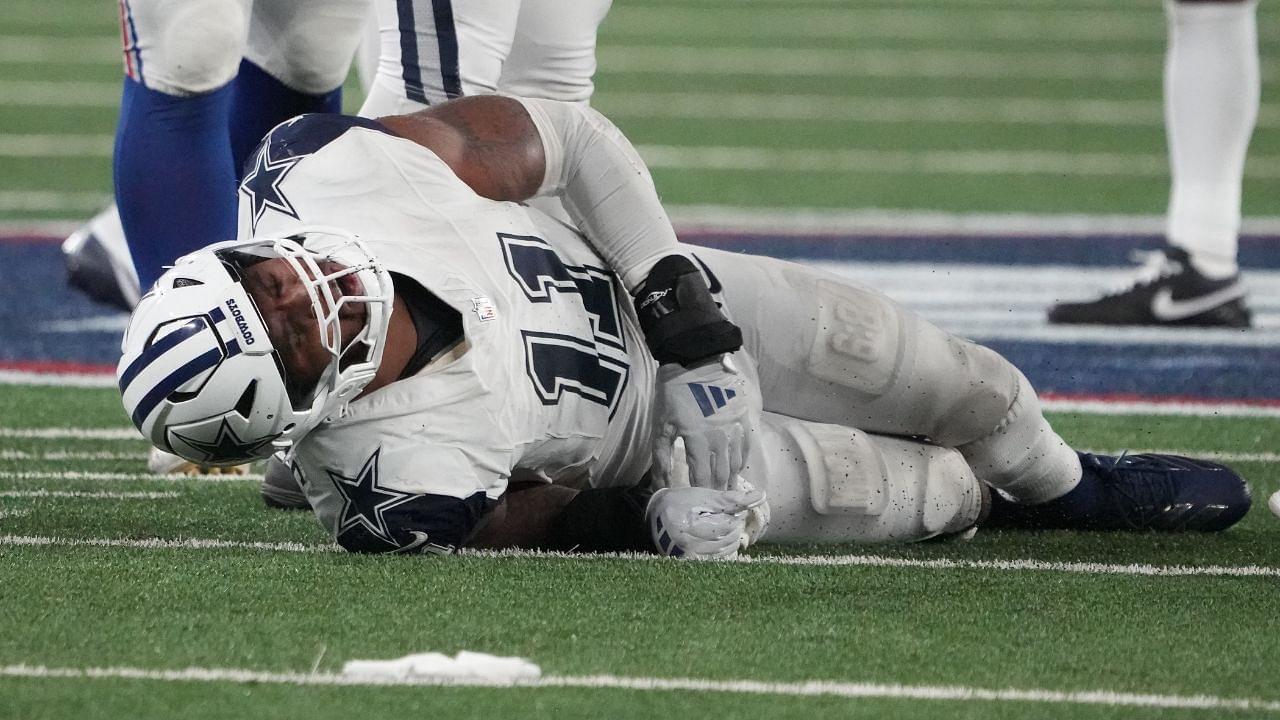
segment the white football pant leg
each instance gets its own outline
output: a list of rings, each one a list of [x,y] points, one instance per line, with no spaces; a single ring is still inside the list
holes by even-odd
[[[744,331],[744,346],[755,360],[766,411],[810,421],[854,427],[873,434],[923,437],[940,446],[962,449],[979,479],[1031,503],[1048,500],[1068,492],[1079,481],[1080,467],[1074,453],[1044,421],[1034,393],[1019,371],[998,353],[940,329],[873,290],[821,270],[779,260],[693,248],[722,282],[728,312]]]
[[[1169,40],[1164,73],[1165,120],[1173,179],[1167,221],[1168,241],[1190,252],[1198,270],[1215,277],[1226,277],[1237,271],[1237,238],[1241,221],[1242,180],[1247,148],[1258,114],[1261,88],[1256,19],[1257,0],[1206,3],[1166,1]]]
[[[180,97],[211,92],[224,86],[234,78],[245,50],[252,0],[122,0],[120,7],[122,26],[126,41],[126,71],[130,77],[150,89]]]
[[[450,3],[444,0],[375,0],[381,50],[377,74],[359,114],[368,117],[407,113],[460,96],[496,92],[503,65],[511,49],[521,0],[470,0]]]
[[[588,102],[594,90],[593,79],[596,68],[597,30],[610,8],[612,0],[523,0],[510,54],[503,67],[499,86],[502,91],[516,95],[573,102]]]
[[[370,0],[254,0],[253,4],[245,57],[289,88],[310,95],[326,94],[340,87],[345,80],[362,33]]]
[[[961,531],[975,524],[981,512],[983,488],[958,451],[899,438],[871,435],[849,427],[801,421],[766,412],[756,453],[742,476],[766,494],[770,518],[763,540],[778,543],[870,543],[909,542]]]

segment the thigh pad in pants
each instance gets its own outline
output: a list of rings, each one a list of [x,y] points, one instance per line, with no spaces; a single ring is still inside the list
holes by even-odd
[[[807,422],[766,413],[760,445],[743,477],[766,491],[772,517],[765,541],[787,543],[874,543],[915,541],[963,530],[976,522],[982,506],[982,487],[958,451],[924,443],[869,434],[844,426]]]

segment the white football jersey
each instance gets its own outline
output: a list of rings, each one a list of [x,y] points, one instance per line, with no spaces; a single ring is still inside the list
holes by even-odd
[[[462,314],[466,351],[454,361],[433,366],[351,402],[348,414],[319,426],[296,446],[294,468],[318,517],[341,543],[350,531],[356,545],[458,544],[462,539],[444,530],[438,537],[397,536],[388,517],[398,508],[406,513],[422,495],[489,503],[503,494],[510,480],[537,480],[579,487],[635,484],[649,467],[649,414],[655,368],[624,287],[574,229],[524,205],[481,199],[429,150],[356,117],[305,116],[275,128],[259,148],[240,188],[239,237],[281,237],[303,225],[331,225],[359,235],[388,270],[411,278]]]

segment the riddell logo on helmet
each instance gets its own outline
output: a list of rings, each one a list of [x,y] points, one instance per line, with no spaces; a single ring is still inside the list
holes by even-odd
[[[244,316],[234,299],[227,299],[226,304],[247,346],[255,343],[254,337]]]

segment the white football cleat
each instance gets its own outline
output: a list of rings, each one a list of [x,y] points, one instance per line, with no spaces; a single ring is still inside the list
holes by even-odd
[[[179,456],[156,448],[152,448],[148,458],[148,469],[151,473],[159,475],[247,475],[250,471],[250,465],[221,466],[203,465],[194,463]]]
[[[114,203],[69,236],[61,245],[69,284],[83,292],[94,300],[128,311],[137,305],[140,295],[139,281],[126,240],[117,208]]]
[[[287,462],[284,461],[284,452],[277,452],[267,460],[260,491],[264,503],[269,507],[285,510],[301,510],[310,509],[309,502]]]

